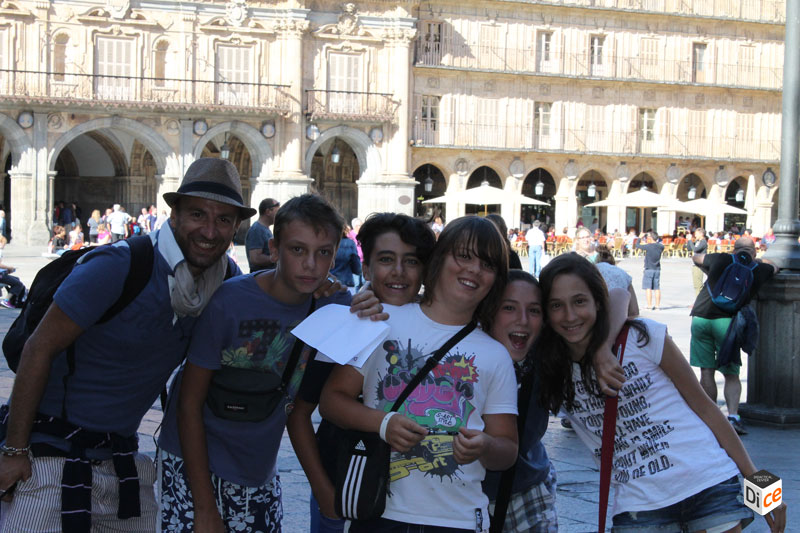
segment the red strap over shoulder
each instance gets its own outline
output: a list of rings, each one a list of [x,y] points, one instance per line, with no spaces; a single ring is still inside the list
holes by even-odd
[[[608,503],[614,449],[617,409],[619,391],[617,396],[605,398],[605,403],[601,455],[600,490],[599,513],[599,533],[604,533]],[[612,349],[617,356],[618,362],[622,364],[628,333],[630,326],[626,323],[621,330]]]

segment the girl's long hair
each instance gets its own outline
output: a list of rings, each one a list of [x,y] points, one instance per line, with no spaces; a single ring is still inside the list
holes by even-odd
[[[508,278],[508,249],[506,240],[494,224],[488,220],[475,216],[464,216],[448,223],[440,235],[429,261],[425,277],[425,291],[422,301],[425,305],[431,303],[447,254],[454,256],[463,248],[476,252],[481,260],[486,262],[494,268],[496,274],[494,282],[488,294],[479,304],[472,316],[482,324],[489,322],[498,306]]]
[[[568,253],[555,258],[543,268],[540,278],[543,292],[543,306],[545,314],[545,324],[536,347],[538,356],[537,365],[541,386],[540,400],[542,405],[557,413],[562,406],[572,408],[574,404],[573,371],[573,363],[568,346],[549,324],[548,304],[554,280],[560,275],[571,274],[576,275],[586,283],[597,307],[596,318],[586,350],[578,363],[581,371],[582,383],[588,393],[602,396],[594,377],[593,358],[603,344],[609,333],[609,305],[607,287],[602,276],[593,263],[575,253]],[[637,341],[641,347],[649,343],[649,336],[643,323],[636,320],[625,321],[639,334]]]

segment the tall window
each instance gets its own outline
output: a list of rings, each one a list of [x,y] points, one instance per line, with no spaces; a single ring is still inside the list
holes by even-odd
[[[640,45],[640,66],[639,77],[647,79],[659,78],[658,71],[659,62],[658,53],[658,40],[653,38],[642,38]]]
[[[656,109],[644,108],[639,110],[639,127],[640,139],[643,141],[651,141],[655,140],[655,127]]]
[[[60,34],[56,36],[54,43],[53,56],[53,81],[64,81],[67,61],[67,49],[69,41],[69,37],[65,34]]]
[[[536,46],[536,53],[537,71],[548,71],[550,67],[550,63],[552,59],[552,45],[553,33],[548,31],[541,31],[537,33]]]
[[[689,110],[688,115],[689,126],[688,131],[688,137],[686,145],[692,154],[698,155],[707,153],[708,140],[706,136],[706,110]]]
[[[602,36],[594,35],[590,37],[590,74],[598,76],[603,76],[605,73],[603,55],[604,42],[605,38]]]
[[[166,71],[166,64],[168,48],[169,44],[165,41],[159,41],[156,45],[153,57],[153,77],[156,78],[154,84],[157,87],[162,87],[165,85]]]
[[[755,115],[751,113],[740,113],[736,115],[736,152],[733,157],[755,158],[759,157],[756,149],[757,145],[754,141],[755,137]]]
[[[134,95],[134,82],[133,75],[134,69],[133,40],[102,37],[98,37],[97,42],[95,63],[96,85],[97,96],[104,99],[117,100],[130,100]]]
[[[499,26],[491,25],[481,25],[479,35],[479,68],[494,69],[502,69],[503,65],[503,51],[501,48],[501,41],[502,35]]]
[[[421,57],[418,59],[424,64],[439,64],[442,56],[442,23],[438,22],[426,22],[422,22],[422,30],[420,38],[421,48]]]
[[[551,110],[552,104],[547,102],[536,102],[534,112],[534,148],[549,148],[549,142],[551,122]]]
[[[246,105],[250,103],[251,85],[251,66],[252,50],[248,47],[221,45],[216,50],[215,76],[217,88],[218,102],[225,105]]]
[[[586,139],[587,149],[594,151],[603,151],[605,148],[605,143],[611,140],[610,132],[604,132],[605,120],[604,122],[605,105],[586,105],[586,116],[587,132]]]
[[[756,76],[755,61],[755,46],[742,45],[739,47],[738,60],[738,67],[737,71],[738,77],[737,82],[741,85],[758,85],[759,81]]]
[[[498,122],[498,100],[494,98],[478,98],[478,109],[476,125],[477,127],[477,143],[479,146],[492,147],[502,147],[505,140],[499,133]]]
[[[333,113],[356,114],[368,111],[360,109],[364,94],[356,94],[362,90],[361,78],[362,64],[362,54],[330,53],[328,60],[329,111]]]
[[[704,83],[706,80],[706,73],[707,69],[706,62],[706,53],[707,45],[703,43],[694,43],[692,49],[692,81],[698,83]]]
[[[440,96],[432,95],[423,95],[420,97],[419,124],[419,131],[417,136],[424,144],[433,145],[438,143],[437,132],[439,129],[439,116]]]

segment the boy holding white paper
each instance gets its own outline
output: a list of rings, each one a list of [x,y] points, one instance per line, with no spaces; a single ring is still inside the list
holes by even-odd
[[[225,532],[247,526],[249,531],[279,531],[282,514],[281,492],[276,463],[281,436],[311,350],[296,342],[290,330],[313,309],[332,302],[350,305],[350,294],[343,291],[317,301],[311,295],[331,284],[328,277],[344,222],[332,206],[319,196],[303,195],[285,203],[276,216],[273,239],[268,242],[272,258],[276,261],[276,269],[230,279],[216,292],[199,320],[187,354],[186,366],[174,381],[159,441],[161,466],[161,531]],[[367,314],[374,314],[380,305],[370,293],[358,298]]]
[[[405,215],[392,213],[379,213],[370,216],[360,229],[358,239],[364,255],[363,274],[369,285],[381,302],[399,306],[412,302],[417,298],[425,273],[425,267],[437,242],[432,231],[423,221]],[[311,508],[311,533],[326,533],[342,531],[345,522],[336,516],[334,508],[334,491],[332,474],[335,466],[335,443],[334,428],[324,419],[315,438],[311,417],[319,401],[321,390],[331,371],[336,365],[319,362],[320,356],[310,365],[297,396],[295,407],[286,425],[297,456],[305,471],[312,489]]]

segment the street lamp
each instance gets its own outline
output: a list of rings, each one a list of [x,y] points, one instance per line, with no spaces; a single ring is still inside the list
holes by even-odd
[[[543,183],[540,179],[535,185],[535,195],[540,196],[543,194],[544,190],[544,185]]]
[[[735,197],[735,201],[740,203],[744,201],[745,193],[743,189],[739,187],[739,189],[736,193]]]
[[[427,167],[427,176],[423,183],[425,192],[428,193],[432,192],[434,182],[431,176],[430,164],[428,164]]]
[[[587,193],[588,197],[594,198],[596,194],[596,187],[594,183],[591,183],[587,189]]]
[[[228,160],[230,156],[230,147],[228,144],[228,137],[227,133],[226,133],[224,141],[220,149],[220,155],[222,159]]]
[[[693,200],[696,198],[696,194],[697,188],[693,185],[689,188],[687,196],[689,200]]]
[[[339,164],[341,157],[341,152],[336,144],[336,142],[334,139],[334,146],[331,152],[331,162],[334,164]]]

